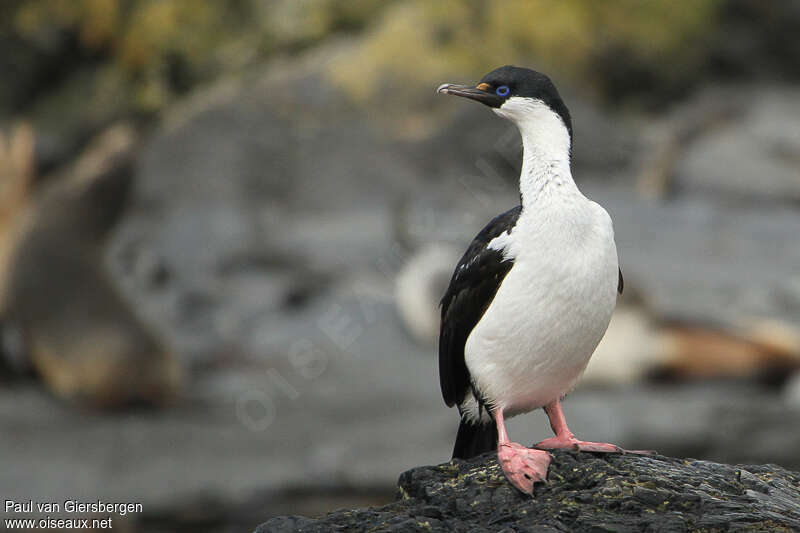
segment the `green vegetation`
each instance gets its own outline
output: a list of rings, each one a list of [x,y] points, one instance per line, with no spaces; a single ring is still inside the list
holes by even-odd
[[[514,63],[534,66],[591,85],[609,94],[615,89],[617,76],[645,71],[649,83],[670,86],[684,81],[687,74],[696,71],[705,53],[703,37],[714,26],[720,0],[702,0],[690,3],[665,1],[609,0],[598,2],[575,0],[438,1],[411,0],[395,4],[383,13],[354,55],[333,66],[332,77],[358,99],[370,99],[381,85],[388,82],[406,87],[430,87],[443,79],[472,80],[499,64]]]
[[[627,102],[638,98],[662,103],[692,87],[712,63],[736,71],[748,57],[730,43],[755,43],[781,21],[787,2],[761,3],[756,0],[699,0],[691,2],[664,0],[501,0],[388,0],[268,0],[4,0],[0,5],[0,67],[14,83],[0,86],[0,112],[28,112],[39,95],[61,90],[67,77],[81,71],[86,99],[104,98],[132,111],[155,112],[195,86],[228,74],[241,72],[276,55],[291,55],[318,45],[338,34],[358,35],[348,53],[329,64],[328,76],[360,103],[375,101],[381,88],[402,87],[391,95],[412,100],[442,80],[469,81],[500,64],[515,63],[535,67],[596,91],[603,99]],[[749,39],[731,38],[730,27],[751,32]],[[731,13],[736,17],[731,27],[726,20]]]
[[[222,3],[212,0],[4,0],[0,10],[0,41],[8,44],[0,49],[0,66],[8,64],[21,90],[0,90],[0,110],[17,108],[29,99],[29,90],[53,90],[68,67],[79,70],[89,64],[94,71],[93,86],[125,88],[116,94],[130,99],[132,108],[142,111],[158,110],[178,95],[198,84],[215,78],[222,74],[241,70],[276,53],[293,52],[312,46],[333,33],[361,28],[372,14],[385,4],[365,1],[339,2],[332,0],[279,0],[268,2],[253,0],[230,0]],[[51,80],[57,82],[45,88],[33,86]]]

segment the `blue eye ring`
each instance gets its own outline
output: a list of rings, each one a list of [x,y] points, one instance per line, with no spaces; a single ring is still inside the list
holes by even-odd
[[[497,87],[495,93],[499,96],[503,97],[507,96],[510,92],[510,88],[506,85],[502,85]]]

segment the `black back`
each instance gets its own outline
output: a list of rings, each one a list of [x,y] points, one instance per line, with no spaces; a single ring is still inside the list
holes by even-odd
[[[513,259],[504,259],[501,251],[486,248],[490,241],[515,225],[521,211],[521,206],[517,206],[493,219],[474,239],[456,267],[448,288],[441,301],[442,306],[439,351],[439,368],[441,389],[445,403],[449,406],[462,403],[466,394],[471,388],[471,379],[464,359],[464,348],[467,338],[490,304],[503,280],[513,264]]]

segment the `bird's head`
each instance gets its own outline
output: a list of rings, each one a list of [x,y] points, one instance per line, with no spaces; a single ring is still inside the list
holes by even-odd
[[[545,75],[534,70],[507,65],[496,69],[485,75],[477,85],[471,86],[446,83],[439,86],[437,92],[471,99],[482,103],[492,108],[495,113],[516,123],[525,136],[525,130],[548,130],[552,133],[556,130],[566,130],[570,144],[572,137],[572,125],[569,112],[552,81]]]

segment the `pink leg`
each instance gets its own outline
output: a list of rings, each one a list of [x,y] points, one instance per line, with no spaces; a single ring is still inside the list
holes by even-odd
[[[652,454],[652,451],[640,450],[625,450],[613,444],[583,441],[577,440],[568,427],[561,406],[560,400],[556,400],[543,408],[548,417],[553,431],[556,436],[537,443],[534,447],[540,449],[572,449],[578,451],[598,452],[609,453],[621,453]]]
[[[502,410],[498,409],[492,412],[498,428],[498,460],[504,473],[511,484],[524,493],[532,495],[534,482],[545,481],[547,472],[551,459],[550,454],[545,451],[527,448],[517,443],[510,442],[505,428]]]

